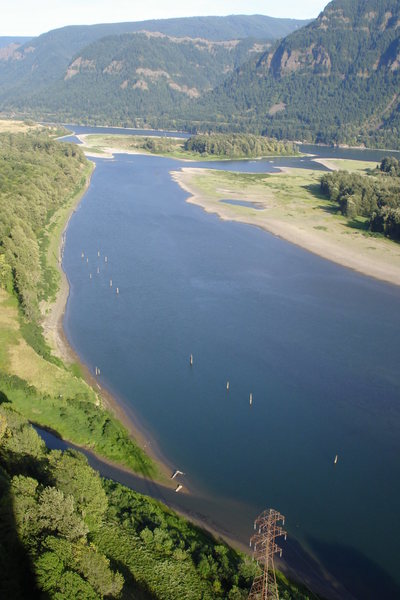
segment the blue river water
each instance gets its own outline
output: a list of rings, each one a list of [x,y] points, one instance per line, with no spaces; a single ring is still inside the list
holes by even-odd
[[[399,550],[400,425],[400,289],[337,266],[252,226],[223,221],[186,202],[187,194],[170,178],[170,171],[186,166],[179,161],[151,156],[118,155],[114,160],[97,159],[91,185],[68,227],[63,264],[71,286],[64,325],[70,343],[90,369],[101,368],[101,383],[119,398],[129,414],[135,415],[170,463],[186,473],[188,485],[226,508],[224,527],[235,537],[246,543],[254,517],[266,507],[274,507],[285,515],[289,538],[296,541],[319,572],[337,579],[343,587],[337,598],[400,598]],[[269,172],[282,165],[310,166],[308,158],[201,164],[197,166],[254,172]],[[325,157],[324,148],[311,150]],[[388,153],[372,155],[373,161]],[[189,364],[190,353],[194,358],[193,368]]]

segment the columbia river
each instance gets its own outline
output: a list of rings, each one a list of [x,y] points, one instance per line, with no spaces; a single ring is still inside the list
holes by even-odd
[[[63,263],[71,288],[63,327],[72,346],[89,368],[101,367],[101,384],[111,391],[174,466],[185,472],[186,484],[204,501],[203,513],[230,536],[247,544],[255,516],[268,506],[285,514],[289,540],[283,552],[299,562],[304,561],[316,577],[337,579],[343,587],[330,597],[369,599],[399,597],[400,583],[398,541],[400,534],[398,499],[400,495],[400,318],[400,289],[342,268],[256,228],[238,223],[226,222],[185,201],[187,194],[170,178],[170,171],[182,168],[180,161],[151,156],[116,155],[115,160],[95,159],[96,167],[89,189],[68,226]],[[254,172],[270,172],[278,166],[310,166],[308,157],[202,164],[197,166]],[[335,151],[337,156],[380,160],[380,153],[367,155],[354,151]],[[329,149],[306,148],[327,158]],[[74,128],[77,133],[102,132],[85,128]]]

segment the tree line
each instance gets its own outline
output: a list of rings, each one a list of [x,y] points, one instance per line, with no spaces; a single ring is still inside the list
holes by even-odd
[[[0,596],[17,600],[29,597],[63,600],[139,597],[144,600],[214,600],[218,599],[245,600],[253,578],[258,571],[256,563],[179,516],[159,502],[132,491],[119,484],[102,479],[88,464],[86,457],[77,451],[48,450],[42,440],[28,422],[8,405],[7,399],[3,394],[0,413]],[[282,599],[307,600],[307,595],[282,580],[280,586]]]
[[[385,157],[372,177],[340,171],[323,175],[321,179],[321,191],[330,199],[338,203],[341,213],[352,219],[359,217],[367,218],[369,229],[373,232],[379,232],[392,239],[400,241],[400,163],[395,157]]]
[[[31,320],[37,320],[39,316],[39,302],[46,297],[45,268],[41,260],[40,237],[52,214],[74,194],[82,183],[85,161],[84,155],[78,147],[73,145],[54,141],[44,132],[23,134],[13,134],[5,133],[0,135],[0,287],[16,291],[25,315]]]
[[[184,150],[204,155],[217,156],[221,156],[229,158],[254,158],[273,155],[293,155],[298,152],[298,148],[294,143],[265,137],[248,134],[231,134],[215,133],[217,134],[194,135],[184,142]]]

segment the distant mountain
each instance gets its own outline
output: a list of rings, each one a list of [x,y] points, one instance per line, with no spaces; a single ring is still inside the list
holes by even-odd
[[[400,0],[332,0],[316,20],[299,29],[300,22],[276,20],[260,16],[205,17],[66,28],[53,31],[29,41],[12,52],[0,48],[0,110],[54,119],[121,125],[147,125],[183,128],[190,130],[249,131],[288,139],[330,143],[365,144],[400,149]],[[295,29],[282,40],[271,41],[271,22],[277,37],[287,27]]]
[[[15,98],[22,98],[26,93],[43,89],[48,85],[63,78],[70,61],[85,47],[107,36],[143,31],[157,32],[176,37],[204,38],[213,41],[218,41],[251,37],[271,40],[275,40],[297,29],[309,21],[278,19],[260,15],[253,16],[235,15],[226,17],[198,17],[145,21],[128,23],[106,24],[87,26],[70,26],[50,31],[28,41],[20,47],[15,47],[14,51],[0,56],[0,103],[4,104],[6,97],[10,103]]]
[[[208,120],[212,128],[218,120],[220,127],[256,130],[291,139],[357,144],[367,143],[400,147],[400,2],[396,0],[335,0],[328,4],[316,21],[288,36],[272,49],[242,65],[237,71],[192,110],[197,119]]]
[[[69,64],[57,81],[42,88],[27,90],[22,99],[12,98],[13,106],[22,112],[27,107],[48,115],[57,114],[62,120],[79,120],[83,121],[134,124],[138,118],[144,120],[157,119],[174,114],[179,106],[183,107],[187,101],[198,98],[215,87],[224,78],[252,55],[272,45],[249,38],[244,40],[212,41],[200,38],[174,37],[159,33],[145,32],[105,37],[84,48]]]
[[[27,42],[32,39],[31,37],[11,36],[0,36],[0,48],[3,48],[10,45],[11,44],[16,44],[19,46]]]

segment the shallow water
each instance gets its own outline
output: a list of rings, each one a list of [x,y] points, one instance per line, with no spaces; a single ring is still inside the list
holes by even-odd
[[[400,290],[337,266],[252,226],[223,221],[184,201],[187,196],[170,177],[169,172],[183,167],[179,161],[155,157],[119,155],[115,160],[98,160],[89,191],[70,221],[63,263],[72,288],[64,321],[67,337],[87,365],[101,367],[103,383],[137,416],[170,461],[187,474],[188,481],[199,493],[223,507],[226,500],[225,527],[246,543],[254,517],[267,506],[286,514],[288,532],[358,598],[396,598],[399,591],[398,555],[400,474],[399,405],[400,390],[399,309]],[[211,167],[257,172],[270,171],[280,164],[301,161],[287,158],[270,161],[211,163]],[[188,364],[191,352],[195,358],[193,368]],[[336,453],[340,456],[336,467],[332,464]]]
[[[248,208],[252,208],[256,210],[265,210],[265,208],[262,203],[258,202],[244,201],[232,199],[223,199],[219,201],[225,204],[229,204],[235,206],[240,206]]]

